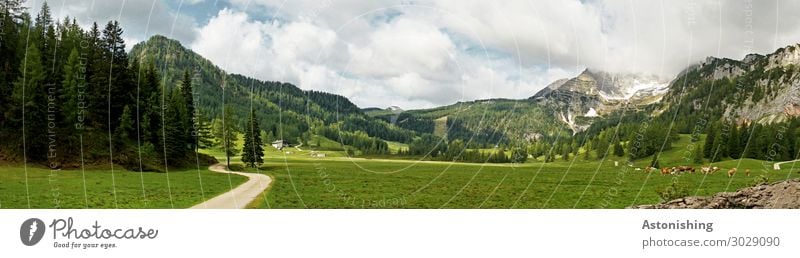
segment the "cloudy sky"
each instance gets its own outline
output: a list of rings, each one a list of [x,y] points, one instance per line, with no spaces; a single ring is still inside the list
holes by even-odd
[[[121,20],[128,47],[157,33],[177,39],[229,72],[243,74],[261,79],[291,82],[304,89],[313,89],[342,94],[362,107],[384,107],[395,105],[406,109],[432,107],[467,100],[490,98],[527,98],[555,79],[575,76],[587,67],[614,72],[656,74],[670,79],[686,66],[710,56],[740,59],[747,53],[769,53],[780,47],[800,42],[800,2],[771,0],[711,1],[583,1],[563,0],[553,1],[523,0],[519,1],[439,0],[424,1],[328,0],[302,1],[295,0],[50,0],[49,4],[57,16],[74,16],[85,25],[93,21]],[[35,13],[43,1],[28,0],[28,4]]]

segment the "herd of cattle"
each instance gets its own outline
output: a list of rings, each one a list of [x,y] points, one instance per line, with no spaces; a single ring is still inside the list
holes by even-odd
[[[683,173],[693,173],[697,172],[696,168],[689,166],[677,166],[675,167],[666,167],[660,168],[660,173],[663,175],[673,175]],[[701,166],[699,170],[703,174],[712,174],[722,169],[719,167],[713,166]],[[737,168],[732,168],[727,171],[728,177],[733,177],[737,172]],[[650,173],[658,170],[657,168],[649,166],[644,169],[644,172]],[[751,170],[749,169],[745,169],[744,172],[746,176],[750,176]]]

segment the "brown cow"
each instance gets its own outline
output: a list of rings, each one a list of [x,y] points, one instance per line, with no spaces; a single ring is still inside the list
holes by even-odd
[[[701,169],[701,173],[704,174],[710,174],[712,170],[712,168],[708,166],[702,166]]]
[[[728,170],[728,177],[730,177],[734,176],[737,171],[737,168],[730,168],[732,169]]]
[[[649,173],[655,170],[655,168],[650,166],[648,166],[643,170],[647,173]]]
[[[671,174],[671,169],[669,168],[663,167],[665,168],[661,168],[661,170],[660,170],[662,175],[666,175]]]
[[[675,168],[676,173],[677,172],[687,172],[694,173],[696,169],[690,166],[679,166]]]

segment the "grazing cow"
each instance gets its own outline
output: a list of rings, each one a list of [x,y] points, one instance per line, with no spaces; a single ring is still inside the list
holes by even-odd
[[[713,168],[712,166],[711,173],[712,174],[720,170],[721,168],[714,166]]]
[[[644,171],[647,173],[649,173],[655,170],[655,168],[650,166],[647,166]]]
[[[687,172],[694,173],[696,169],[690,166],[681,166],[677,167],[678,171],[683,172]]]
[[[666,175],[671,174],[671,169],[669,168],[663,167],[665,168],[661,168],[661,170],[660,170],[662,175]]]
[[[701,169],[701,173],[704,174],[710,174],[712,170],[712,168],[708,166],[702,166]]]
[[[745,169],[745,175],[749,177],[751,172],[752,171],[748,168],[749,169]]]
[[[730,177],[734,176],[737,171],[737,168],[730,168],[732,169],[728,170],[728,177]]]

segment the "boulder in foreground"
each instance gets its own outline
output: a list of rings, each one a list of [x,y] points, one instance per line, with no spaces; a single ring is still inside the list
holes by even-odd
[[[697,196],[686,197],[677,199],[663,203],[657,204],[635,206],[630,208],[649,209],[758,209],[762,208],[777,209],[800,209],[800,179],[791,179],[791,180],[745,188],[739,190],[735,192],[721,192],[709,197]]]

